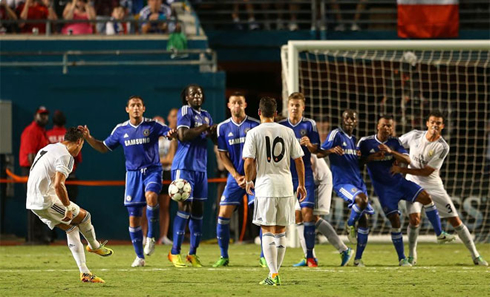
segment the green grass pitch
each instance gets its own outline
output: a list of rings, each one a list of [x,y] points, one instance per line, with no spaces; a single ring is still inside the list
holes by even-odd
[[[93,273],[105,279],[105,284],[80,283],[77,266],[67,246],[63,245],[49,246],[0,246],[0,296],[244,296],[431,296],[490,296],[490,268],[474,266],[466,249],[463,244],[419,244],[419,264],[414,267],[399,267],[395,251],[391,244],[368,244],[363,258],[367,268],[352,267],[352,260],[348,267],[339,267],[340,257],[330,245],[322,245],[315,247],[320,266],[316,268],[294,268],[290,266],[301,258],[301,251],[297,248],[288,248],[280,273],[283,283],[281,287],[265,287],[258,284],[268,274],[268,269],[258,267],[259,245],[230,245],[230,267],[215,269],[210,266],[219,258],[219,247],[214,244],[203,244],[197,252],[206,268],[174,268],[166,258],[169,246],[157,246],[155,254],[147,258],[147,266],[142,268],[130,268],[135,256],[131,245],[118,245],[112,246],[116,254],[106,259],[93,254],[87,254],[87,264]],[[485,258],[490,259],[490,244],[476,245]],[[183,252],[188,252],[188,245],[184,245]]]

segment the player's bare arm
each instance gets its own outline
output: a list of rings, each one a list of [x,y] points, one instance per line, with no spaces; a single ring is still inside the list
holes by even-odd
[[[404,163],[406,164],[410,164],[410,159],[409,155],[400,153],[396,151],[393,150],[386,145],[384,144],[380,144],[378,147],[380,150],[389,154],[392,154],[398,162]]]
[[[245,186],[246,191],[249,195],[253,195],[254,184],[253,179],[254,178],[256,173],[255,170],[256,170],[255,165],[254,159],[250,158],[245,158],[244,165],[245,178],[246,180]]]
[[[59,172],[56,172],[54,184],[54,187],[56,194],[66,209],[64,218],[61,220],[68,223],[73,217],[72,209],[70,207],[71,202],[70,202],[66,188],[65,183],[66,178],[64,174]]]
[[[307,191],[306,193],[305,184],[305,174],[304,163],[302,157],[301,157],[294,159],[295,164],[298,178],[298,183],[297,194],[300,202],[302,202],[306,197]]]
[[[321,150],[317,153],[317,157],[319,158],[323,158],[331,154],[343,155],[343,149],[339,146],[337,146],[327,150]]]
[[[395,165],[393,165],[391,169],[391,173],[394,174],[400,173],[404,174],[408,174],[420,176],[428,176],[433,173],[436,169],[429,166],[425,166],[424,168],[408,168],[402,167]]]
[[[102,141],[98,140],[91,136],[90,132],[87,126],[86,125],[84,126],[78,126],[78,129],[82,131],[84,139],[88,142],[91,147],[98,151],[102,153],[105,153],[109,151],[109,150],[104,144]]]
[[[177,131],[178,136],[177,136],[179,141],[183,142],[187,142],[191,141],[202,134],[202,133],[207,131],[209,129],[209,125],[207,124],[202,124],[201,126],[192,128],[180,127]]]
[[[178,134],[176,129],[172,129],[168,131],[166,135],[167,138],[170,139],[176,139],[178,135]]]
[[[229,157],[228,152],[223,151],[219,151],[219,157],[226,169],[233,177],[237,183],[241,188],[245,188],[245,176],[239,174]]]
[[[311,154],[312,153],[317,153],[318,151],[318,145],[316,144],[312,144],[308,136],[303,136],[300,140],[300,145],[305,146],[307,147]]]
[[[208,128],[208,132],[207,136],[211,139],[214,144],[217,145],[217,124],[214,124]]]

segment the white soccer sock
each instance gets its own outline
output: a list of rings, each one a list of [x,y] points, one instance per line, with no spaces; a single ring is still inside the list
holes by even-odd
[[[74,227],[74,228],[66,232],[67,238],[67,244],[72,253],[73,256],[81,273],[90,273],[90,271],[86,265],[86,261],[83,244],[81,242],[79,233],[79,229],[78,227]]]
[[[462,223],[462,224],[456,227],[455,228],[456,231],[458,235],[466,247],[470,252],[473,258],[473,259],[479,257],[479,253],[476,249],[474,242],[470,233],[467,227]]]
[[[298,233],[300,245],[301,246],[305,256],[306,258],[306,244],[304,236],[304,225],[301,223],[297,224],[296,223],[296,228]]]
[[[278,233],[280,234],[275,234],[275,243],[277,251],[277,270],[278,272],[282,264],[286,250],[286,246],[287,242],[286,240],[285,233]]]
[[[268,233],[263,233],[262,238],[262,247],[265,259],[266,259],[270,272],[271,275],[275,273],[278,273],[277,264],[277,250],[275,242],[275,237],[273,233],[267,232]]]
[[[407,229],[409,246],[409,257],[416,257],[416,255],[417,239],[419,234],[420,226],[416,227],[409,225]]]
[[[325,220],[320,218],[317,222],[316,224],[316,228],[328,239],[329,243],[330,243],[341,253],[347,250],[348,248],[343,242],[338,235],[335,230],[331,225],[330,223]]]
[[[91,216],[89,212],[86,212],[86,216],[78,226],[80,231],[84,237],[87,241],[91,249],[96,249],[100,247],[100,243],[97,241],[95,231],[93,226],[92,225],[91,220]]]

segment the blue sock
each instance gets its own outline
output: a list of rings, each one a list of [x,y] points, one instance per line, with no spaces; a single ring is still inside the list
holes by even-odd
[[[439,215],[436,207],[432,201],[431,205],[425,206],[424,205],[425,212],[427,217],[431,223],[437,236],[438,236],[442,233],[442,229]]]
[[[189,229],[191,234],[190,241],[190,246],[189,255],[195,255],[198,247],[199,247],[200,242],[202,235],[202,231],[203,217],[195,217],[191,215],[189,223]]]
[[[400,228],[396,229],[391,228],[391,238],[394,246],[398,255],[398,259],[399,261],[405,258],[404,251],[403,236],[401,231]]]
[[[369,228],[364,228],[360,227],[362,228],[358,228],[357,241],[357,247],[355,259],[362,259],[362,255],[367,244],[369,231]]]
[[[356,204],[354,204],[351,209],[350,217],[349,218],[347,224],[350,226],[354,226],[357,221],[358,221],[360,217],[362,212]]]
[[[141,226],[137,227],[129,227],[129,231],[131,240],[136,254],[138,257],[144,259],[143,246],[142,242],[143,238],[143,234]]]
[[[148,222],[148,228],[147,237],[150,238],[156,238],[155,233],[156,235],[156,229],[158,225],[159,217],[159,206],[158,204],[152,207],[147,205],[146,213]]]
[[[261,248],[261,252],[260,257],[263,258],[265,257],[264,254],[262,246],[262,228],[260,228],[260,233],[259,233],[261,245],[260,244]]]
[[[171,254],[180,254],[181,248],[181,246],[183,242],[185,234],[185,229],[190,216],[190,214],[186,212],[180,211],[178,211],[176,215],[174,220],[173,231],[173,246],[171,250]]]
[[[225,258],[229,258],[228,251],[230,236],[230,228],[229,224],[230,222],[230,218],[218,217],[217,232],[218,245],[219,245],[221,252],[221,257]]]
[[[314,258],[313,253],[313,251],[315,243],[315,223],[313,222],[304,222],[304,236],[306,245],[307,253],[307,258]]]

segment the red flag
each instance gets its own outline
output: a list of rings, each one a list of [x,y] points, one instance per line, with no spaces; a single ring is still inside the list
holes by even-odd
[[[459,26],[459,0],[397,0],[398,8],[398,36],[402,38],[453,38],[458,36]]]

